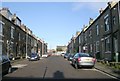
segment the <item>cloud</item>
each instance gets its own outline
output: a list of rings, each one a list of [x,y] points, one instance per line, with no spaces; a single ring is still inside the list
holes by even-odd
[[[72,11],[77,12],[75,11],[80,11],[86,9],[92,10],[93,11],[97,11],[101,8],[103,8],[103,9],[107,7],[107,2],[76,2],[78,3],[73,3],[72,6]]]

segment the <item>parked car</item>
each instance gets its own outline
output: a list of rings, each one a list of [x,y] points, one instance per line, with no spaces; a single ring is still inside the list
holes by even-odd
[[[94,67],[96,60],[93,56],[87,53],[76,53],[73,58],[72,61],[72,65],[74,65],[77,70],[79,67],[92,67],[90,68]]]
[[[35,61],[40,60],[40,56],[36,53],[32,53],[29,57],[29,59],[28,57],[29,61]]]
[[[48,56],[47,52],[46,54],[43,54],[42,56],[43,58],[47,58]]]
[[[11,53],[9,56],[10,61],[11,60],[13,59],[13,55]]]
[[[61,56],[64,56],[65,53],[61,53]]]
[[[65,57],[67,59],[69,55],[69,53],[65,53],[64,55],[64,59]]]
[[[1,58],[0,56],[0,67],[3,67],[1,68],[2,70],[2,75],[12,72],[12,66],[10,61],[7,55],[5,55],[2,54]]]
[[[67,61],[72,61],[74,54],[69,54],[67,59],[69,60]]]

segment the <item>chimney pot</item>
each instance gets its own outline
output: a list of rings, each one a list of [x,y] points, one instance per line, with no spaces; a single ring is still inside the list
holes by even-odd
[[[100,15],[103,11],[103,10],[102,7],[99,11]]]
[[[89,23],[89,25],[92,24],[93,20],[94,19],[90,18]]]

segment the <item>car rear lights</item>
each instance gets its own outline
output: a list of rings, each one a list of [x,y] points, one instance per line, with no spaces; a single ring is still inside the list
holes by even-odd
[[[81,58],[78,58],[78,62],[81,61]]]
[[[94,58],[91,60],[94,62],[96,62],[96,59]]]

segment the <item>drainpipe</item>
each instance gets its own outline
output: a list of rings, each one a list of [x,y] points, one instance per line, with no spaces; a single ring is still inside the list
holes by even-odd
[[[118,40],[119,40],[120,40],[120,1],[118,1],[118,16],[119,20],[118,18],[118,23],[119,35]],[[120,59],[120,49],[117,54],[117,59]],[[118,41],[118,45],[119,45],[120,42]],[[120,61],[120,60],[116,60],[117,62]],[[118,47],[118,48],[119,48],[120,47]]]
[[[27,54],[28,48],[27,50],[28,45],[27,47],[28,39],[28,35],[26,31],[26,60],[28,55]]]
[[[113,46],[114,48],[113,41],[113,29],[112,25],[113,27],[112,22],[112,5],[111,7],[112,2],[108,2],[109,11],[110,13],[109,12],[110,16],[110,22],[111,34],[111,61],[113,61],[114,53],[113,55],[114,51],[113,53],[114,49]]]

